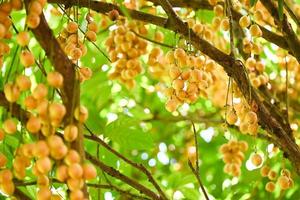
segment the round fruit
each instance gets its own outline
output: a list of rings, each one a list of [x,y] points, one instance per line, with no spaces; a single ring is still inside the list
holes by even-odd
[[[81,165],[77,163],[72,163],[68,168],[68,174],[71,178],[78,179],[82,177],[83,175],[83,169]]]
[[[14,134],[17,130],[17,125],[15,121],[16,120],[14,120],[11,118],[7,119],[3,122],[3,130],[8,134]]]
[[[20,90],[21,91],[25,91],[30,89],[31,87],[31,81],[29,77],[24,75],[18,75],[16,79],[16,84]]]
[[[47,74],[47,81],[49,85],[55,88],[61,88],[63,85],[63,77],[59,72],[53,71],[55,72],[51,72]]]
[[[41,122],[40,118],[33,115],[32,114],[26,124],[26,127],[29,132],[34,133],[38,133],[41,128]]]
[[[36,166],[39,172],[43,174],[47,174],[51,169],[51,161],[49,157],[42,157],[44,158],[39,158],[36,162]]]
[[[253,165],[257,167],[261,165],[263,161],[262,156],[260,154],[256,153],[257,154],[253,154],[251,157],[251,161]]]
[[[82,123],[86,121],[88,117],[88,111],[86,107],[82,105],[81,104],[78,108],[77,106],[74,112],[74,115],[75,119]]]
[[[34,13],[29,13],[29,15],[27,15],[26,23],[29,28],[33,29],[37,28],[40,23],[40,18],[38,14]]]
[[[42,187],[42,189],[41,187],[37,193],[37,200],[51,200],[51,193],[50,189],[46,187]]]
[[[262,177],[267,177],[270,170],[270,167],[266,166],[263,166],[260,171]]]
[[[266,191],[271,192],[273,192],[274,191],[276,186],[275,183],[270,181],[270,182],[267,183],[265,187]]]
[[[290,184],[289,183],[289,178],[285,176],[280,176],[277,181],[278,181],[278,183],[281,189],[284,190],[288,189]]]
[[[83,165],[83,175],[84,179],[89,180],[93,179],[97,177],[97,171],[95,167],[94,166],[94,165],[87,163]]]
[[[234,110],[232,108],[227,114],[226,119],[228,123],[228,124],[232,125],[236,123],[238,118]]]
[[[20,61],[23,66],[24,64],[24,68],[25,66],[26,68],[31,66],[34,65],[35,61],[33,54],[29,51],[28,50],[24,50],[24,52],[23,50],[20,56]]]
[[[76,140],[76,139],[78,135],[78,129],[76,125],[71,124],[67,126],[66,126],[64,130],[64,139],[69,142],[73,142],[72,141]]]
[[[56,172],[56,176],[57,180],[62,181],[60,182],[65,182],[68,178],[69,177],[68,174],[68,167],[65,165],[61,165],[57,168]]]

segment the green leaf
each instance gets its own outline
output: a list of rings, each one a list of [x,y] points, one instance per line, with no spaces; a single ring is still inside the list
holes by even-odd
[[[283,0],[278,0],[278,9],[279,19],[282,20],[283,18]]]
[[[252,8],[257,2],[257,0],[250,0],[250,4]]]
[[[144,132],[139,126],[139,120],[134,118],[128,117],[130,116],[121,115],[119,118],[105,127],[105,135],[107,136],[113,141],[117,143],[121,146],[122,149],[127,149],[131,150],[135,149],[140,150],[144,149],[148,149],[152,147],[152,138],[149,134]]]

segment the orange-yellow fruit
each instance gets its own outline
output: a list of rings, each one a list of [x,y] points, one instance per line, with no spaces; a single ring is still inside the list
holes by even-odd
[[[7,31],[5,26],[4,25],[0,23],[0,39],[3,39],[5,37],[6,31]]]
[[[251,161],[253,165],[257,167],[261,165],[263,161],[262,156],[260,154],[256,153],[257,154],[253,154],[251,157]]]
[[[20,0],[11,0],[10,3],[13,9],[17,10],[21,10],[23,6],[23,2]]]
[[[166,106],[166,109],[170,112],[174,112],[177,108],[179,105],[177,100],[175,99],[169,99],[166,103],[165,108]]]
[[[84,199],[84,195],[82,191],[80,190],[74,190],[76,191],[72,191],[70,194],[70,200],[80,200]]]
[[[43,10],[42,6],[38,1],[34,0],[35,1],[31,1],[29,5],[29,12],[32,13],[39,15],[42,13],[42,8]]]
[[[64,139],[69,142],[71,142],[75,140],[77,138],[78,134],[78,129],[76,125],[70,124],[71,125],[67,125],[64,130]]]
[[[268,178],[271,180],[275,180],[277,176],[277,173],[275,171],[271,170],[270,170],[268,174]]]
[[[87,27],[88,29],[88,30],[92,31],[96,33],[98,32],[98,28],[97,23],[93,22],[90,22]]]
[[[37,200],[51,200],[51,193],[50,189],[46,187],[42,187],[42,189],[41,187],[37,193]]]
[[[13,182],[11,181],[9,181],[4,184],[0,184],[0,188],[2,192],[9,196],[13,195],[15,188],[15,186]]]
[[[0,154],[0,168],[4,167],[7,163],[7,159],[5,155],[1,153]]]
[[[69,22],[66,29],[69,33],[76,33],[78,30],[78,24],[75,22]]]
[[[51,169],[51,161],[49,157],[42,157],[44,158],[39,158],[36,162],[36,166],[39,172],[43,174],[47,174]]]
[[[77,107],[76,108],[74,112],[74,115],[75,119],[82,123],[86,121],[88,117],[88,111],[86,107],[82,105],[81,105]]]
[[[47,81],[49,85],[55,88],[61,88],[63,85],[63,77],[59,72],[53,71],[54,72],[49,72],[47,75]]]
[[[289,178],[285,176],[280,176],[277,181],[278,183],[278,184],[282,190],[284,190],[288,189],[290,185],[289,180]]]
[[[70,149],[64,159],[64,162],[68,165],[70,165],[74,163],[79,163],[81,160],[79,153],[76,150]]]
[[[24,52],[23,50],[20,56],[20,61],[23,66],[24,64],[24,68],[25,66],[26,68],[31,66],[34,65],[35,61],[33,54],[29,51],[28,50],[24,50]]]
[[[246,16],[241,17],[239,21],[239,25],[243,28],[245,28],[249,26],[250,24],[250,20],[249,16],[244,15]]]
[[[266,166],[263,166],[260,171],[262,177],[267,177],[270,170],[270,167]]]
[[[93,179],[97,177],[97,171],[95,167],[94,166],[94,165],[87,163],[83,165],[83,175],[84,179],[89,180]]]
[[[78,179],[82,177],[83,175],[83,169],[81,165],[77,163],[72,163],[68,168],[68,174],[71,178]]]
[[[13,177],[13,173],[10,171],[12,170],[6,169],[2,170],[0,172],[0,183],[6,183],[12,181]]]
[[[68,188],[72,191],[74,191],[82,188],[84,183],[82,179],[77,179],[69,178],[67,181]]]
[[[48,94],[48,90],[46,86],[44,84],[40,83],[41,84],[38,84],[35,88],[32,93],[32,95],[35,99],[40,100],[44,99]]]
[[[236,123],[238,118],[234,110],[232,108],[227,114],[226,119],[228,123],[228,124],[232,125]]]
[[[25,91],[29,89],[30,89],[31,85],[31,81],[29,77],[24,75],[18,75],[16,79],[16,84],[20,90],[21,91]]]
[[[37,28],[40,23],[40,18],[38,14],[34,13],[29,13],[29,15],[27,15],[26,22],[27,26],[32,29],[33,29]]]
[[[25,104],[26,109],[31,110],[35,109],[37,106],[37,102],[36,100],[33,96],[29,95],[31,96],[27,96],[24,101],[24,106]]]
[[[58,167],[56,171],[56,177],[59,181],[64,182],[68,179],[69,175],[68,177],[68,167],[65,165],[62,165],[58,166]]]
[[[87,31],[85,34],[86,38],[91,41],[94,42],[97,40],[97,36],[95,32],[91,31]]]
[[[16,121],[11,118],[7,119],[4,121],[2,127],[3,125],[3,130],[8,134],[14,134],[17,130],[17,126]]]
[[[228,31],[230,27],[229,19],[227,18],[226,18],[222,20],[221,23],[221,29],[224,31]]]
[[[267,183],[265,187],[266,191],[271,192],[273,192],[274,191],[276,186],[275,183],[270,181],[270,182]]]
[[[48,176],[44,175],[41,175],[37,177],[37,183],[38,187],[48,187],[49,185],[49,180]]]
[[[254,25],[251,25],[250,29],[249,29],[252,36],[255,37],[261,37],[262,36],[262,32],[260,28],[257,24],[252,24]]]
[[[5,136],[5,132],[4,129],[0,128],[0,141],[4,141],[3,140]]]
[[[18,87],[14,84],[10,83],[6,83],[4,86],[4,91],[5,99],[6,97],[7,101],[12,102],[16,102],[18,99],[20,95],[20,91]]]
[[[245,121],[250,124],[254,124],[253,123],[257,122],[258,118],[257,120],[257,116],[255,112],[251,111],[249,111],[245,116]]]
[[[64,105],[63,104],[54,102],[55,103],[51,103],[49,107],[49,115],[52,120],[60,120],[64,117],[66,113],[66,109]]]
[[[34,146],[33,153],[35,157],[39,158],[46,157],[48,156],[50,152],[47,142],[44,140],[39,140]]]
[[[115,10],[110,11],[108,14],[109,19],[112,21],[114,21],[118,19],[119,17],[119,12],[118,11],[114,9]]]
[[[154,39],[159,42],[163,42],[164,40],[164,35],[161,31],[157,31],[156,33],[155,31]]]
[[[40,118],[33,115],[31,115],[26,124],[26,128],[29,132],[34,133],[38,133],[41,127],[41,122]]]

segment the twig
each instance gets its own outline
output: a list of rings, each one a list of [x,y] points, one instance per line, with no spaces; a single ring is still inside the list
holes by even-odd
[[[172,49],[176,48],[170,45],[158,42],[149,38],[143,36],[134,31],[131,31],[139,37],[145,40],[158,45]]]
[[[95,166],[97,166],[106,173],[113,177],[117,178],[131,186],[139,191],[144,194],[153,199],[158,200],[162,200],[163,198],[155,193],[151,190],[143,185],[142,185],[133,179],[128,177],[121,173],[117,170],[112,167],[108,166],[99,160],[97,159],[87,152],[86,153],[86,158],[92,162]]]
[[[285,8],[291,17],[297,25],[300,29],[300,21],[293,11],[284,0],[283,0],[283,4]]]
[[[85,135],[84,137],[88,139],[92,140],[98,143],[115,155],[130,165],[139,170],[146,175],[149,181],[156,189],[159,193],[163,200],[168,198],[166,196],[160,187],[151,174],[144,165],[136,163],[132,161],[125,157],[121,154],[112,148],[106,143],[101,139],[94,134],[92,132],[87,126],[85,123],[84,126],[86,129],[90,134],[91,135]]]
[[[190,160],[188,160],[188,164],[192,171],[194,175],[195,175],[199,185],[206,199],[206,200],[210,200],[209,199],[208,195],[201,180],[200,176],[199,172],[200,174],[199,159],[199,154],[198,143],[197,134],[194,123],[192,122],[191,122],[192,124],[194,136],[196,152],[196,167],[194,168]]]

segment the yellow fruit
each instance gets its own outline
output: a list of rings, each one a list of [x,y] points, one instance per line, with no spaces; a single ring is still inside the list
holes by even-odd
[[[29,5],[29,13],[33,13],[37,15],[40,15],[41,14],[43,10],[42,6],[38,1],[34,0],[35,1],[31,1]]]
[[[88,30],[92,31],[96,33],[98,32],[98,28],[97,23],[93,22],[90,22],[87,27],[88,29]]]
[[[58,166],[58,167],[56,171],[56,176],[57,180],[62,181],[60,182],[65,182],[68,178],[69,177],[68,174],[68,167],[65,165],[62,165]]]
[[[257,116],[255,112],[251,111],[247,112],[249,113],[246,113],[245,117],[245,121],[250,124],[252,124],[256,122],[257,122],[258,118],[257,120]]]
[[[165,106],[168,111],[170,112],[174,112],[177,108],[179,105],[177,100],[175,99],[171,99],[173,98],[170,99],[167,101]]]
[[[55,103],[51,103],[49,107],[49,115],[52,121],[53,120],[60,120],[64,118],[62,117],[64,117],[66,113],[66,109],[64,105],[63,104],[54,102]]]
[[[274,191],[276,186],[275,183],[270,181],[270,182],[267,183],[265,187],[266,191],[271,192],[273,192]]]
[[[16,102],[18,99],[20,95],[20,91],[18,87],[15,85],[11,83],[6,83],[4,86],[4,91],[5,99],[6,97],[7,101],[12,102]]]
[[[218,5],[214,6],[214,9],[213,9],[216,16],[222,17],[223,15],[224,10],[222,5]]]
[[[67,181],[68,188],[72,191],[74,191],[82,188],[84,183],[82,179],[77,179],[69,178]]]
[[[224,31],[228,31],[230,27],[229,19],[227,18],[226,18],[222,20],[221,23],[221,29]]]
[[[0,184],[0,188],[2,192],[9,196],[13,195],[15,188],[15,186],[13,182],[11,181],[9,181],[4,184]]]
[[[180,68],[178,67],[172,67],[169,71],[169,75],[172,80],[173,78],[173,80],[178,78],[180,76],[181,72]]]
[[[41,175],[37,177],[37,183],[38,187],[41,187],[39,188],[44,187],[48,187],[49,185],[49,180],[48,176],[45,175]]]
[[[89,180],[93,179],[97,177],[97,171],[95,167],[94,166],[94,165],[86,163],[86,164],[83,165],[83,175],[84,179]]]
[[[251,161],[253,165],[257,167],[261,165],[263,161],[262,156],[260,154],[256,153],[251,156]]]
[[[91,41],[94,42],[97,40],[97,36],[95,32],[91,31],[87,31],[85,34],[86,38]]]
[[[260,171],[261,176],[263,177],[267,177],[270,170],[270,167],[266,166],[263,166]]]
[[[18,75],[16,79],[16,84],[20,90],[21,91],[25,91],[30,89],[31,87],[31,81],[29,77],[24,75]]]
[[[278,184],[282,190],[284,190],[288,189],[290,185],[289,180],[289,178],[285,176],[280,176],[277,181],[278,183]]]
[[[8,134],[14,134],[17,130],[17,126],[16,121],[11,118],[9,118],[4,121],[2,127],[3,125],[3,130]]]
[[[86,107],[82,105],[81,104],[78,108],[77,106],[74,112],[74,115],[75,119],[82,123],[86,121],[88,117],[88,111]]]
[[[46,187],[42,187],[42,189],[41,187],[37,193],[37,200],[51,200],[51,193],[50,189]]]
[[[80,179],[83,175],[83,169],[81,165],[77,163],[72,163],[68,168],[68,175],[72,178],[76,179]]]
[[[29,132],[34,133],[38,133],[41,127],[41,122],[40,118],[33,115],[31,115],[26,124],[26,128]]]
[[[243,28],[245,28],[249,26],[250,24],[250,20],[249,16],[245,16],[247,15],[243,16],[242,16],[239,21],[239,25]]]
[[[47,157],[49,155],[50,151],[50,150],[46,141],[44,140],[39,140],[34,146],[33,152],[34,156],[38,158]]]
[[[4,25],[0,23],[0,39],[3,39],[5,36],[7,31],[5,26]]]
[[[26,23],[29,28],[33,29],[37,28],[40,23],[40,18],[38,14],[34,13],[29,13],[29,15],[27,15]]]
[[[78,135],[78,129],[76,125],[71,124],[67,126],[66,126],[64,130],[64,139],[69,142],[73,142],[72,141],[76,140],[76,139]]]
[[[277,173],[275,171],[271,170],[270,170],[268,174],[268,178],[271,180],[275,180],[277,175]]]
[[[61,88],[63,85],[63,77],[59,72],[53,71],[54,72],[49,72],[47,75],[47,81],[49,85],[55,88]]]
[[[26,50],[22,51],[22,52],[20,56],[20,61],[23,66],[24,64],[24,68],[25,66],[26,68],[31,66],[34,65],[35,61],[33,54],[29,51]]]
[[[163,42],[164,40],[164,35],[161,31],[157,31],[156,33],[155,31],[154,39],[159,42]]]
[[[262,32],[260,28],[257,24],[253,24],[255,25],[251,25],[250,29],[249,29],[252,36],[255,37],[261,37],[262,36]]]
[[[71,191],[70,196],[70,200],[80,200],[84,199],[84,195],[82,191],[80,190],[73,190],[75,191]]]
[[[5,155],[1,153],[0,154],[0,168],[4,167],[7,163],[7,159]]]
[[[47,174],[51,169],[51,161],[49,157],[42,157],[44,158],[39,158],[36,162],[36,166],[39,172],[43,174]]]
[[[72,33],[76,33],[78,30],[78,24],[75,22],[69,22],[66,29],[68,32],[72,34]]]
[[[21,10],[23,6],[23,2],[20,0],[11,0],[10,3],[13,9],[17,10]]]
[[[232,125],[236,123],[238,118],[237,117],[237,116],[234,110],[232,108],[227,114],[226,119],[228,124]]]

